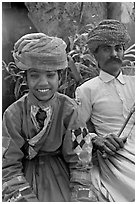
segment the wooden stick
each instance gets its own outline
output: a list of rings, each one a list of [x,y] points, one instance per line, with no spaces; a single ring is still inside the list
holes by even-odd
[[[128,122],[130,119],[132,115],[135,111],[135,103],[134,103],[131,109],[129,114],[124,123],[119,132],[117,136],[120,137],[120,136],[128,123]],[[122,137],[123,142],[125,143],[128,137],[127,135],[124,137]],[[103,152],[102,156],[105,158],[107,158],[108,157],[106,152]]]
[[[128,122],[130,119],[132,115],[135,111],[135,103],[134,103],[129,114],[124,123],[119,132],[117,136],[120,137],[120,136],[128,123]]]

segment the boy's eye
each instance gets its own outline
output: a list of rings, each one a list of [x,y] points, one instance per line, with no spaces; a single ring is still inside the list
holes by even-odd
[[[32,78],[38,78],[39,76],[39,74],[37,73],[31,73],[30,76]]]
[[[47,73],[47,77],[50,78],[54,77],[56,73]]]

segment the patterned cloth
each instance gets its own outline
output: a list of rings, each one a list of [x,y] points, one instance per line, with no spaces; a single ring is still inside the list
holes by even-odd
[[[42,69],[49,71],[57,70],[66,68],[68,64],[67,60],[66,49],[67,45],[66,44],[62,39],[55,37],[50,37],[46,35],[43,33],[31,33],[33,34],[28,34],[20,38],[15,44],[13,54],[14,59],[16,64],[19,69],[23,70],[27,70],[31,68],[35,68]]]
[[[92,152],[92,147],[93,149],[91,141],[92,137],[94,137],[95,134],[93,133],[89,133],[88,129],[85,127],[81,127],[75,130],[72,130],[72,135],[73,147],[74,151],[78,156],[81,162],[81,164],[84,164],[85,165],[89,163],[90,160],[91,162],[92,156],[91,158]]]
[[[104,20],[99,23],[99,25],[94,28],[89,32],[88,37],[88,41],[87,41],[89,48],[91,52],[94,52],[99,45],[104,44],[115,45],[120,44],[125,45],[130,41],[130,37],[127,31],[125,25],[116,20],[112,20],[112,19],[110,20]]]

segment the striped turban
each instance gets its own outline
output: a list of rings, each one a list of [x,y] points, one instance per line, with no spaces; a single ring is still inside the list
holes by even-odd
[[[108,19],[110,20],[104,20],[99,23],[99,25],[94,28],[90,31],[88,35],[88,39],[87,43],[89,48],[92,53],[94,53],[94,52],[99,45],[104,44],[115,45],[119,44],[120,45],[124,45],[124,46],[130,41],[130,37],[125,26],[120,22],[116,20],[112,19]]]
[[[31,68],[43,69],[47,71],[53,71],[57,70],[64,69],[66,68],[68,64],[67,59],[66,48],[67,46],[65,42],[61,39],[56,37],[52,37],[48,36],[43,33],[33,33],[31,34],[27,34],[19,39],[15,44],[14,47],[13,55],[15,63],[19,69],[23,70],[27,70]]]

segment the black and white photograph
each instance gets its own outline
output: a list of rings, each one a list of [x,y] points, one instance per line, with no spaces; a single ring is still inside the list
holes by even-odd
[[[69,2],[43,1],[12,2],[2,1],[2,8],[2,202],[127,202],[135,202],[135,2],[116,1],[86,1]]]

